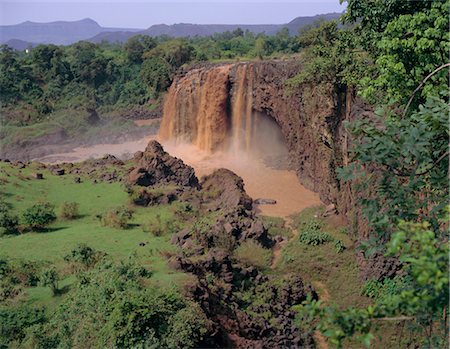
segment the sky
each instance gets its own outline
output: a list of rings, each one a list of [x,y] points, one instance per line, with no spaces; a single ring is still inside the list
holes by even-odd
[[[147,28],[154,24],[194,23],[199,24],[284,24],[299,16],[310,16],[332,12],[341,12],[345,9],[345,5],[340,5],[338,0],[292,0],[288,2],[280,1],[246,0],[245,2],[234,0],[225,1],[221,0],[202,0],[198,1],[176,0],[165,1],[139,0],[130,1],[102,0],[91,1],[87,0],[80,0],[76,2],[64,0],[43,2],[35,0],[22,1],[0,0],[0,25],[7,25],[20,23],[25,21],[40,22],[48,22],[60,20],[69,21],[91,18],[104,27],[137,28]]]

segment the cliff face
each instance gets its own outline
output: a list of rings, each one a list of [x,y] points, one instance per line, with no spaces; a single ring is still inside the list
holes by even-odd
[[[244,140],[259,136],[253,132],[254,113],[264,114],[275,120],[280,127],[289,150],[290,160],[302,184],[320,194],[322,200],[327,203],[334,203],[343,214],[353,209],[354,200],[352,196],[351,188],[339,182],[336,176],[336,168],[346,164],[349,140],[343,126],[344,121],[371,115],[370,109],[358,100],[351,91],[339,90],[331,85],[309,86],[294,92],[288,90],[285,84],[286,80],[296,75],[301,69],[301,64],[296,61],[261,61],[263,62],[240,63],[200,68],[191,71],[175,80],[168,94],[162,126],[160,134],[165,138],[176,138],[190,141],[209,151],[228,145],[236,138],[237,130],[244,128]],[[206,125],[207,130],[199,131],[201,125]]]

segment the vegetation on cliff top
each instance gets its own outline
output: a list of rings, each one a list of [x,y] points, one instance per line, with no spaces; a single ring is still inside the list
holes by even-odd
[[[374,118],[353,121],[347,125],[353,141],[349,156],[349,165],[339,170],[339,179],[343,182],[350,182],[359,199],[358,203],[370,229],[368,239],[360,244],[367,258],[376,253],[386,254],[400,261],[402,266],[403,280],[389,297],[381,297],[374,305],[363,309],[353,308],[341,311],[312,302],[305,305],[301,312],[304,320],[310,317],[321,319],[314,325],[340,348],[345,338],[356,335],[368,346],[373,336],[370,329],[375,321],[389,321],[409,324],[412,332],[408,339],[412,344],[415,340],[421,347],[444,347],[448,340],[447,314],[448,300],[448,273],[447,214],[449,153],[448,108],[448,51],[450,47],[448,32],[450,1],[426,1],[420,2],[350,0],[342,21],[351,27],[338,28],[334,23],[327,23],[304,34],[299,41],[305,42],[308,59],[304,70],[288,82],[292,88],[325,82],[334,84],[338,92],[353,88],[376,108]],[[390,281],[380,280],[379,288]]]

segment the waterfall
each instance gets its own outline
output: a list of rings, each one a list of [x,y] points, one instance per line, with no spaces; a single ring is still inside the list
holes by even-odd
[[[204,151],[211,152],[230,149],[234,152],[249,151],[255,132],[256,116],[253,110],[253,66],[249,64],[239,64],[237,65],[225,65],[211,68],[197,69],[191,71],[183,77],[176,79],[167,93],[164,105],[163,116],[159,133],[161,140],[192,143]]]

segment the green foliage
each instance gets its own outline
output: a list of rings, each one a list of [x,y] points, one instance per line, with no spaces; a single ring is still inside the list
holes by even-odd
[[[312,219],[304,223],[300,228],[299,241],[304,244],[309,245],[317,246],[333,240],[333,238],[327,233],[321,231],[322,227],[321,222],[316,219]]]
[[[32,229],[41,229],[56,219],[56,215],[54,211],[54,206],[47,202],[39,203],[34,205],[26,210],[23,214],[23,219],[25,223]]]
[[[370,52],[375,61],[375,66],[363,80],[361,94],[373,103],[384,101],[388,102],[405,103],[413,91],[425,77],[439,66],[448,62],[447,52],[450,48],[450,38],[448,34],[449,20],[448,14],[450,6],[450,1],[422,1],[404,2],[393,0],[386,1],[348,0],[347,13],[343,16],[346,22],[358,22],[356,26],[356,35],[360,40],[361,45]],[[445,71],[441,72],[432,78],[433,83],[427,85],[422,91],[420,102],[431,96],[443,98],[447,97],[448,77]]]
[[[79,243],[68,255],[64,256],[64,260],[71,262],[79,263],[87,268],[92,267],[98,260],[100,254],[94,249],[83,243]]]
[[[15,261],[8,259],[0,259],[0,302],[4,302],[9,299],[13,299],[21,294],[24,287],[37,286],[39,279],[39,275],[40,263],[36,263],[19,260]]]
[[[260,269],[267,269],[270,265],[272,254],[271,250],[263,247],[256,241],[249,239],[240,244],[234,251],[234,257],[241,263],[245,266],[254,266]]]
[[[196,346],[206,333],[206,318],[202,311],[195,305],[186,300],[174,290],[166,290],[154,287],[142,287],[141,279],[148,276],[133,271],[139,266],[134,263],[125,263],[118,265],[105,260],[92,269],[80,275],[78,285],[56,310],[54,316],[46,323],[29,332],[28,342],[33,343],[35,347],[41,347],[48,343],[53,343],[53,347],[88,347],[93,348],[116,347],[122,348],[137,347],[173,348],[180,347],[192,348]]]
[[[408,223],[402,222],[388,245],[389,252],[398,255],[404,264],[403,270],[409,279],[403,279],[399,277],[389,281],[377,282],[373,281],[366,284],[363,292],[376,299],[376,304],[363,309],[351,308],[340,310],[334,307],[323,307],[321,303],[309,300],[297,309],[299,324],[306,319],[312,327],[311,331],[318,329],[334,343],[338,348],[342,348],[343,340],[355,335],[368,347],[373,337],[371,333],[372,322],[377,319],[395,321],[408,321],[415,325],[414,332],[420,331],[418,346],[431,347],[443,347],[448,340],[448,329],[441,325],[447,322],[445,310],[449,301],[449,284],[448,245],[437,238],[434,232],[429,229],[430,225],[426,223]]]
[[[368,190],[377,195],[365,196],[362,200],[365,214],[377,237],[377,241],[388,238],[394,226],[401,220],[416,221],[425,219],[431,222],[435,229],[438,225],[438,219],[442,215],[448,195],[448,123],[447,116],[450,108],[442,101],[431,98],[408,118],[399,118],[394,115],[385,117],[380,116],[375,120],[362,120],[351,125],[351,129],[356,138],[358,146],[353,148],[353,163],[346,168],[337,172],[342,180],[360,180],[359,188],[362,192]]]
[[[157,43],[154,38],[144,35],[135,35],[127,40],[123,47],[126,53],[128,58],[131,62],[138,63],[142,62],[142,57],[143,53],[150,50],[155,47],[156,47]]]
[[[6,202],[2,201],[0,201],[0,236],[7,234],[14,234],[18,233],[18,217],[12,214],[11,211],[10,207]]]
[[[172,217],[168,218],[164,218],[157,214],[154,220],[150,221],[148,224],[144,225],[143,230],[149,232],[155,236],[163,236],[165,233],[170,235],[176,233],[180,229],[180,225]]]
[[[346,248],[344,244],[341,240],[337,239],[335,239],[334,246],[335,249],[337,253],[342,253]]]
[[[58,285],[60,278],[58,273],[55,268],[49,268],[44,270],[43,270],[40,276],[40,283],[42,286],[46,286],[50,287],[51,290],[53,295],[56,295],[58,292]]]
[[[288,238],[292,236],[291,230],[287,227],[286,226],[285,221],[282,217],[261,216],[264,226],[268,231],[268,234],[273,237],[278,236],[282,236]]]
[[[171,66],[167,61],[160,57],[152,57],[144,61],[141,68],[141,73],[140,75],[142,79],[153,91],[157,93],[165,91],[170,85],[172,80],[173,71]]]
[[[75,219],[79,216],[79,204],[75,202],[64,202],[61,206],[61,218],[70,220]]]
[[[408,286],[407,284],[409,280],[403,276],[397,276],[392,279],[387,278],[380,281],[380,280],[371,279],[366,282],[363,287],[361,293],[366,296],[372,298],[377,302],[387,302],[389,297],[394,296],[399,293]]]
[[[133,217],[133,212],[128,207],[122,206],[117,208],[111,209],[102,214],[100,218],[102,225],[113,228],[124,229],[128,227],[129,220]]]
[[[342,85],[355,86],[363,74],[367,70],[368,58],[364,53],[357,49],[357,43],[351,30],[347,29],[339,29],[336,21],[330,21],[328,22],[320,22],[315,25],[311,26],[308,30],[301,32],[298,38],[298,45],[303,48],[304,63],[304,67],[299,74],[290,79],[286,82],[289,88],[295,89],[306,84],[331,83],[335,86],[339,87]]]
[[[9,342],[20,341],[25,337],[27,328],[36,325],[42,324],[47,320],[44,308],[37,308],[24,305],[18,305],[20,306],[5,308],[0,308],[0,346],[7,348]]]

